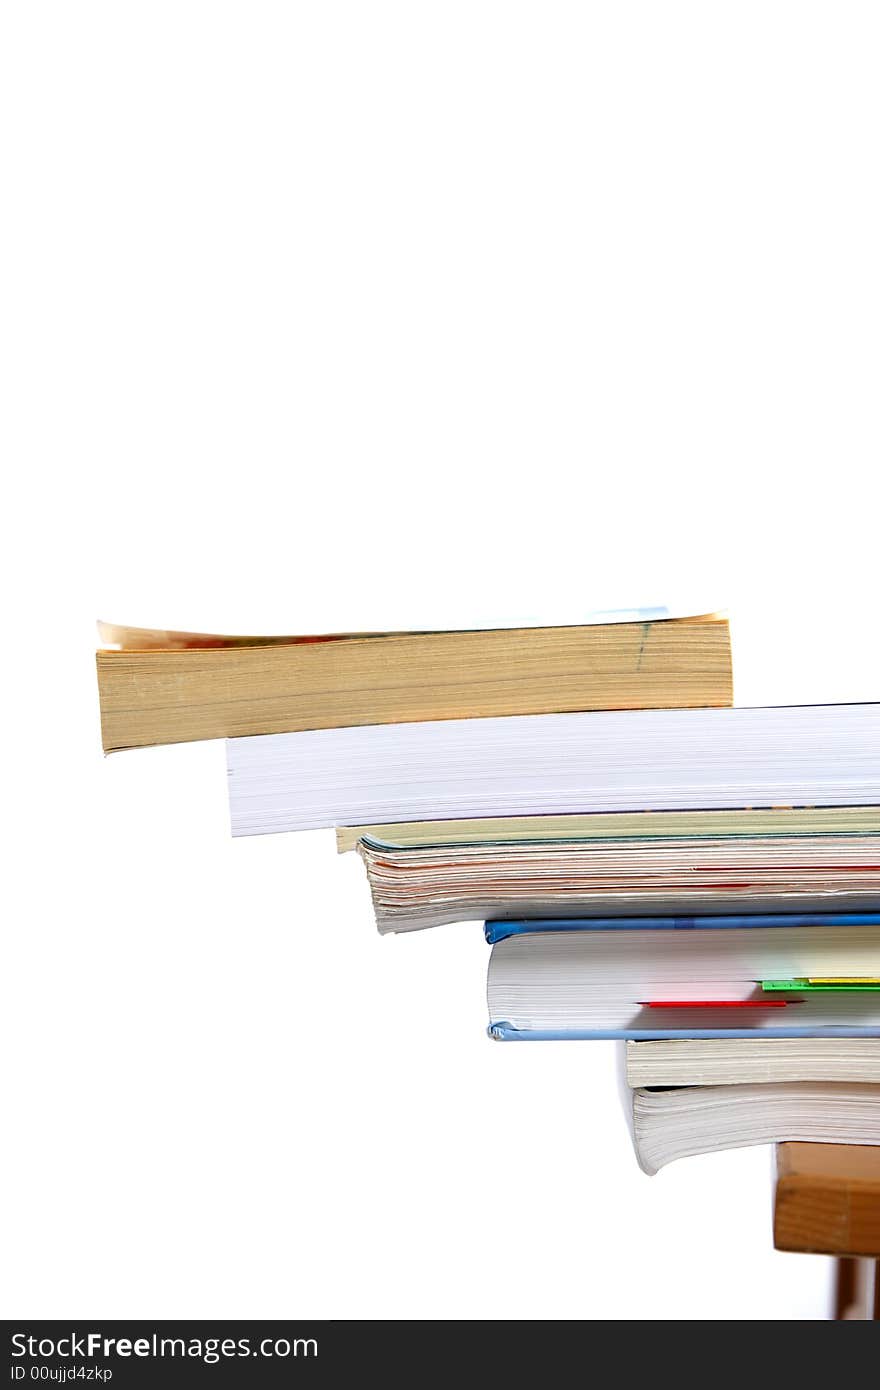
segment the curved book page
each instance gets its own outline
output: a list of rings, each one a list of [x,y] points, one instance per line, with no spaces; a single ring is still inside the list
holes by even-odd
[[[457,626],[379,629],[310,634],[264,635],[234,635],[117,624],[98,619],[97,628],[101,645],[106,648],[127,651],[175,650],[262,646],[283,646],[315,641],[331,641],[370,637],[436,634],[440,632],[500,630],[541,626],[584,626],[662,621],[685,617],[697,621],[714,621],[725,617],[724,611],[661,605],[625,609],[588,611],[571,622],[558,624],[500,623],[487,627],[482,624],[475,627]]]

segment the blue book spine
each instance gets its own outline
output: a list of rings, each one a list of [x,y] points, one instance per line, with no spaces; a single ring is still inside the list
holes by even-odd
[[[494,1040],[520,1042],[622,1040],[642,1041],[657,1040],[686,1040],[748,1038],[807,1038],[850,1037],[867,1038],[880,1037],[880,1027],[853,1027],[832,1025],[809,1027],[784,1027],[769,1029],[678,1029],[542,1030],[520,1030],[501,1020],[489,1026],[488,1033]]]
[[[487,921],[484,926],[485,938],[491,946],[511,936],[544,932],[563,932],[586,931],[748,929],[754,928],[859,926],[880,925],[880,912],[856,913],[809,913],[693,916],[679,917],[620,917],[551,919],[506,921],[498,920]],[[725,1032],[722,1036],[737,1036]]]

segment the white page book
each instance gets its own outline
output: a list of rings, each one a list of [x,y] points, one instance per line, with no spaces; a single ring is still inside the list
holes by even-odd
[[[867,1145],[880,1145],[880,1086],[866,1084],[794,1082],[786,1084],[731,1085],[653,1090],[640,1088],[632,1092],[632,1135],[637,1159],[645,1172],[652,1176],[663,1165],[680,1158],[741,1147],[793,1141]]]
[[[722,1035],[747,1030],[751,1035],[812,1036],[834,1028],[840,1036],[880,1035],[880,993],[872,991],[763,992],[761,981],[817,977],[880,978],[880,926],[870,925],[674,929],[542,930],[537,922],[535,932],[516,931],[493,944],[488,971],[487,994],[492,1035],[503,1040],[556,1037],[660,1037]],[[717,1007],[718,1001],[736,1001],[749,1007]]]
[[[226,741],[233,835],[262,834],[339,825],[468,817],[618,811],[880,804],[880,704],[863,704],[684,710],[636,710],[455,720],[335,729],[249,737]]]

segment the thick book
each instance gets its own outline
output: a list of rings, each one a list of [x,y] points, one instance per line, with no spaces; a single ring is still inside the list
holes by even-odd
[[[233,834],[243,835],[376,822],[623,811],[845,806],[859,807],[880,805],[880,704],[713,709],[611,711],[404,723],[228,739],[228,782]]]
[[[492,924],[489,934],[493,942],[488,971],[488,999],[491,1035],[502,1040],[713,1038],[880,1037],[880,994],[856,992],[766,995],[761,988],[763,979],[835,975],[874,978],[880,969],[880,926],[875,917],[854,922],[801,918],[792,925],[742,925],[660,929],[631,922],[626,926],[551,924],[536,930],[534,923]]]
[[[411,633],[337,634],[320,637],[235,638],[148,630],[103,627],[104,639],[113,646],[96,653],[104,751],[195,740],[405,722],[606,709],[728,706],[733,698],[728,620],[713,614],[705,617],[559,627]]]
[[[533,919],[606,916],[626,917],[798,911],[880,909],[880,836],[801,836],[597,840],[388,848],[364,839],[357,846],[367,874],[379,932],[427,928],[451,922],[511,916]]]
[[[755,1083],[855,1081],[880,1084],[880,1038],[833,1037],[812,1038],[754,1038],[682,1039],[625,1043],[626,1083],[631,1087],[708,1086]]]
[[[794,1141],[858,1145],[880,1145],[880,1085],[836,1082],[792,1082],[751,1085],[703,1086],[656,1090],[641,1088],[631,1092],[633,1142],[639,1165],[650,1175],[666,1164],[683,1157],[751,1146]]]
[[[338,853],[352,852],[361,838],[392,848],[547,841],[636,839],[709,838],[740,836],[880,834],[880,807],[841,806],[800,808],[784,807],[745,810],[683,811],[645,811],[552,815],[522,815],[462,819],[375,823],[357,826],[338,826],[336,831]]]

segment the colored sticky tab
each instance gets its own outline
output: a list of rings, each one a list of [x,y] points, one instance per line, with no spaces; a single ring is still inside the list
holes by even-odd
[[[809,983],[815,985],[835,985],[869,987],[875,987],[880,986],[880,977],[855,977],[832,976],[828,977],[808,977]]]
[[[880,991],[880,982],[867,978],[863,980],[851,976],[848,980],[827,978],[822,979],[796,978],[785,980],[761,980],[761,989],[766,992],[796,992],[800,993],[821,992],[855,993]]]
[[[784,1008],[791,1001],[785,1000],[740,999],[734,1000],[699,1000],[653,1000],[643,1002],[642,1007],[662,1009],[689,1009],[702,1008],[720,1009],[724,1008],[749,1009]]]

